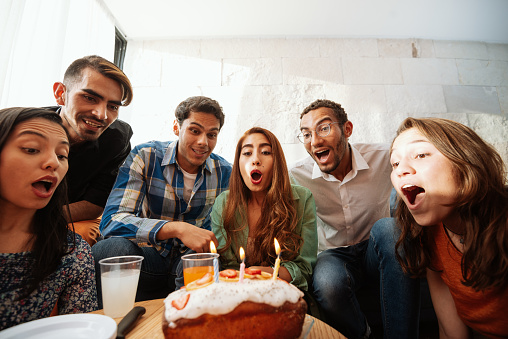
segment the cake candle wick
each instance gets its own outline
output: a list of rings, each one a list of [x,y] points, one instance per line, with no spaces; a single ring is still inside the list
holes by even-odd
[[[275,249],[276,255],[277,253],[277,258],[275,262],[274,270],[272,278],[274,280],[276,280],[278,276],[278,273],[280,265],[280,252],[281,250],[278,242],[276,238],[274,238]]]
[[[240,254],[240,258],[242,261],[241,265],[240,263],[240,268],[239,283],[243,283],[245,268],[245,253],[243,247],[240,247],[240,251],[239,249]]]
[[[213,258],[214,277],[214,281],[215,283],[219,283],[219,270],[218,255]],[[213,241],[210,241],[210,251],[215,254],[217,253],[215,245]]]

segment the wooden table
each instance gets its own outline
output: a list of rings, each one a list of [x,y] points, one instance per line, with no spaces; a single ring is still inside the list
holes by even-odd
[[[131,331],[126,337],[128,339],[140,339],[144,338],[151,339],[165,339],[162,330],[162,314],[164,310],[164,299],[154,299],[156,300],[143,301],[135,303],[135,306],[140,306],[145,307],[146,312],[139,320]],[[307,338],[310,339],[332,338],[341,339],[345,339],[347,338],[334,329],[323,322],[309,315],[306,315],[314,320],[311,330]],[[90,313],[99,314],[104,314],[103,310],[99,310]],[[118,323],[120,322],[121,318],[113,319]]]

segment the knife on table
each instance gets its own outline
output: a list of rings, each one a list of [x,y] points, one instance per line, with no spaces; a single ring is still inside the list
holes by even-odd
[[[117,339],[124,339],[126,334],[134,327],[134,325],[139,318],[144,314],[145,314],[146,310],[145,308],[140,306],[136,306],[122,319],[118,325],[117,332]]]

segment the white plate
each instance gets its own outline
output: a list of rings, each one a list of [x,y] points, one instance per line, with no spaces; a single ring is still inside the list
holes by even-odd
[[[61,339],[65,338],[80,339],[90,338],[97,339],[112,339],[116,338],[117,326],[116,322],[111,318],[103,315],[93,314],[71,314],[51,317],[32,321],[15,326],[0,332],[0,339],[12,339],[17,338],[32,339]]]

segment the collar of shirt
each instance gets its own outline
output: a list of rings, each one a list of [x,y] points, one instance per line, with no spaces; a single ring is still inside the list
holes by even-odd
[[[174,142],[170,143],[165,153],[161,164],[162,166],[166,166],[171,164],[179,166],[177,162],[177,158],[178,140]],[[212,169],[213,165],[209,155],[205,161],[201,168],[202,169],[204,165],[204,169],[208,171],[210,173],[212,173]]]
[[[362,170],[369,169],[369,166],[367,162],[363,157],[359,151],[353,146],[355,145],[350,145],[352,160],[352,170],[344,177],[343,184],[351,180],[356,177],[358,171]],[[321,177],[327,181],[334,181],[341,182],[336,177],[330,174],[322,172],[316,162],[314,162],[312,174],[312,179],[322,178]]]

